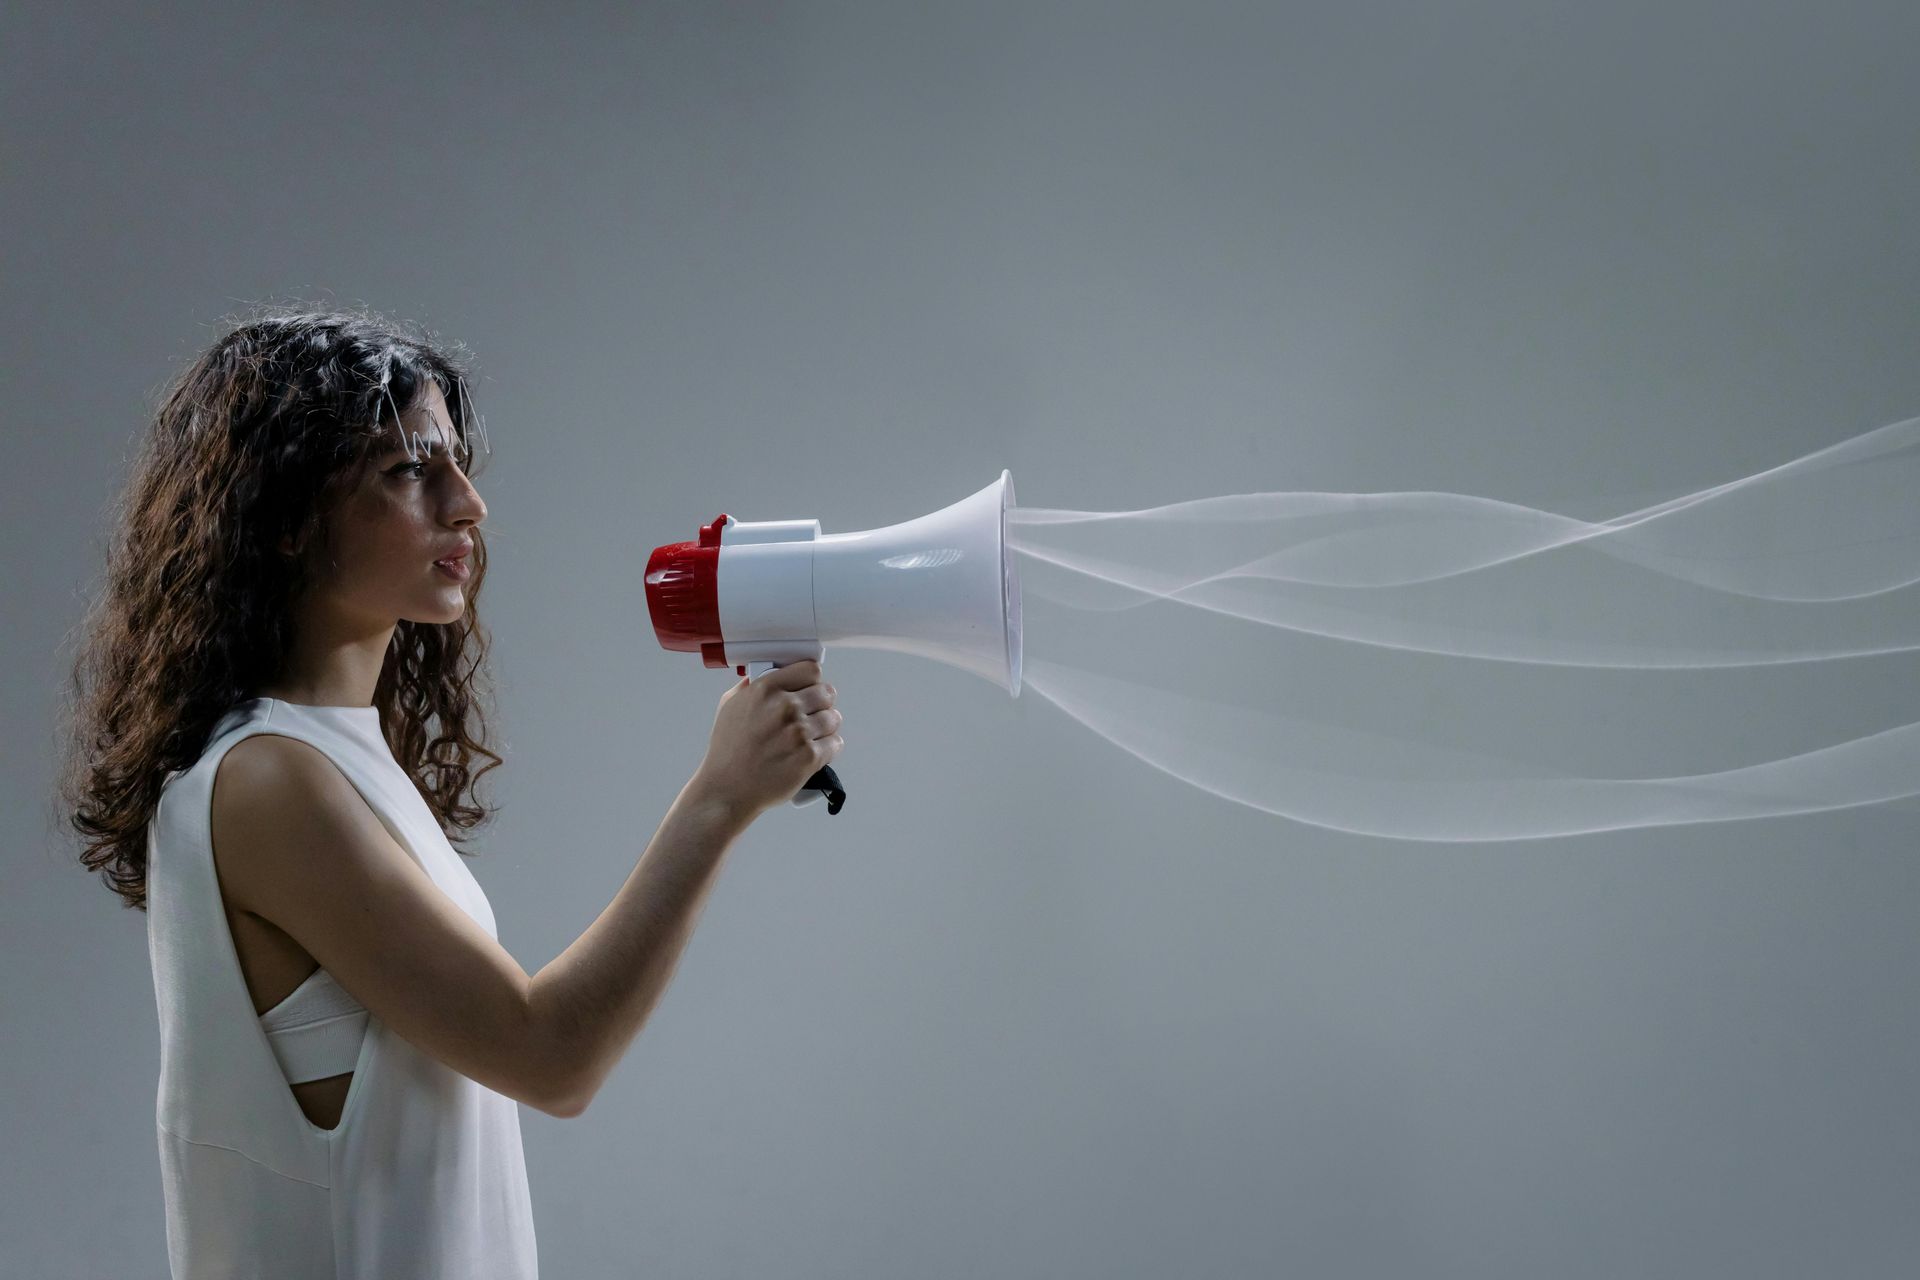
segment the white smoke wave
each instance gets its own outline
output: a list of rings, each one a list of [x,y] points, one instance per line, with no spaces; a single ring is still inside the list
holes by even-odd
[[[1121,513],[1019,508],[1008,511],[1009,546],[1032,561],[1068,572],[1059,580],[1025,572],[1026,590],[1082,609],[1117,610],[1168,600],[1279,627],[1393,648],[1520,662],[1609,667],[1737,666],[1866,656],[1920,649],[1920,604],[1909,591],[1920,575],[1920,417],[1893,424],[1755,475],[1595,523],[1492,499],[1445,493],[1344,494],[1291,492],[1234,494]]]
[[[1884,427],[1769,470],[1595,522],[1486,498],[1446,493],[1243,493],[1120,512],[1019,508],[1007,512],[1009,546],[1023,556],[1023,591],[1099,614],[1169,603],[1363,645],[1519,663],[1625,669],[1750,667],[1886,655],[1920,649],[1920,429],[1918,417]],[[1211,794],[1311,825],[1362,835],[1439,842],[1517,840],[1810,813],[1910,800],[1920,793],[1920,720],[1791,755],[1756,759],[1746,716],[1723,717],[1739,744],[1734,767],[1653,777],[1561,776],[1535,762],[1546,752],[1499,731],[1526,759],[1418,744],[1410,739],[1176,693],[1044,660],[1048,636],[1028,628],[1025,684],[1136,758]],[[1199,674],[1232,662],[1179,623],[1165,653],[1124,639],[1112,620],[1094,643],[1061,644],[1080,655],[1112,645]],[[1322,705],[1358,702],[1371,686],[1339,694],[1331,659],[1315,674]],[[1475,715],[1516,714],[1525,702],[1479,685]],[[1708,712],[1692,725],[1719,732],[1723,718]],[[1613,701],[1588,723],[1618,721]],[[1646,748],[1625,730],[1637,758]]]

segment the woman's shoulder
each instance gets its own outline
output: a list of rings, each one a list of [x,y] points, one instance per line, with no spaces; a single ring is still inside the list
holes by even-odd
[[[288,845],[290,833],[309,833],[317,827],[332,825],[337,814],[358,801],[358,794],[330,758],[314,744],[279,732],[256,731],[240,737],[220,752],[209,780],[209,828],[215,862],[232,892],[232,904],[246,910],[250,877],[275,863],[273,857],[260,857]]]
[[[238,734],[233,742],[208,753],[212,799],[216,815],[273,818],[283,822],[299,816],[298,810],[317,802],[330,802],[350,792],[339,767],[320,746],[286,730],[284,725]]]

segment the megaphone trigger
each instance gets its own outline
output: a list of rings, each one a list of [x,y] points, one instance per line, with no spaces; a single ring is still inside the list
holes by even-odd
[[[824,766],[806,782],[803,791],[810,790],[816,794],[824,794],[827,799],[827,811],[829,815],[837,814],[845,803],[846,793],[840,783],[837,775],[831,766]]]

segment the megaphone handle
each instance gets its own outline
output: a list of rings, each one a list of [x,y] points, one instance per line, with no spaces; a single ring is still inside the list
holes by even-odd
[[[824,796],[827,800],[827,812],[831,815],[839,813],[847,795],[832,766],[824,766],[812,775],[803,786],[789,801],[794,807],[804,807],[817,801]],[[751,680],[768,670],[787,665],[783,663],[762,661],[745,663],[746,677]]]

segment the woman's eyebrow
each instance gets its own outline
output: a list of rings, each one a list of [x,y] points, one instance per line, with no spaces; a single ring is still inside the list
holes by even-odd
[[[407,441],[391,441],[383,448],[380,455],[383,459],[404,453],[411,457],[417,447],[423,448],[430,458],[434,453],[464,452],[463,446],[457,441],[451,447],[439,437],[425,437],[412,432]]]

